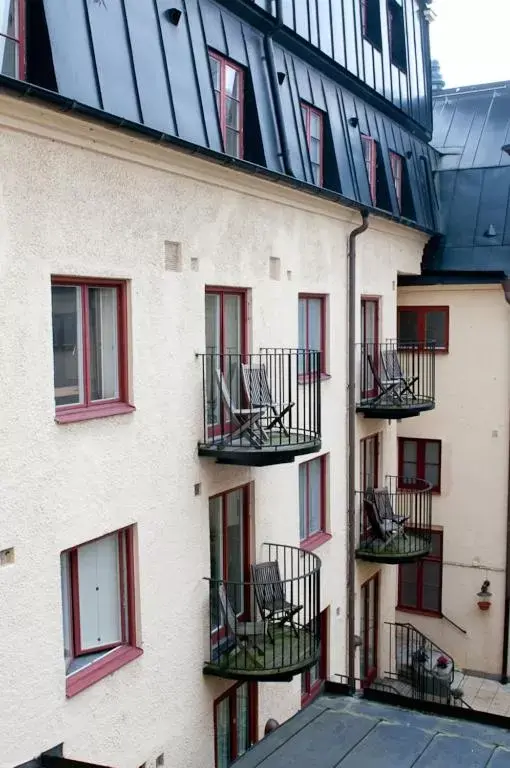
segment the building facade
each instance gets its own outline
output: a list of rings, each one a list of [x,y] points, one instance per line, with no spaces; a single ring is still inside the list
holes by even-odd
[[[408,345],[390,391],[378,345],[395,360],[399,274],[419,275],[424,249],[437,228],[437,203],[432,188],[431,109],[427,24],[422,1],[341,3],[302,4],[192,1],[163,4],[106,0],[67,4],[14,1],[0,31],[4,45],[0,101],[1,142],[2,394],[10,404],[1,425],[4,474],[1,486],[0,581],[5,628],[0,639],[3,692],[0,766],[51,765],[52,755],[102,766],[227,766],[263,735],[268,718],[282,722],[313,698],[324,680],[353,672],[363,679],[374,678],[384,646],[383,623],[394,619],[398,563],[419,561],[430,551],[429,487],[392,487],[398,475],[397,419],[411,421],[434,405],[433,349]],[[412,536],[367,511],[368,491],[386,487],[392,499],[412,499]],[[420,366],[410,393],[405,390],[409,367]],[[369,226],[357,239],[355,257],[350,235],[361,223]],[[349,380],[347,358],[354,362],[355,380]]]

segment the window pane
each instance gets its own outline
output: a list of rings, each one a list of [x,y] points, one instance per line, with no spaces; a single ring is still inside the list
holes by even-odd
[[[225,91],[226,95],[234,98],[239,99],[239,88],[240,74],[237,70],[226,64],[225,67]]]
[[[320,164],[321,156],[321,150],[320,141],[314,138],[310,138],[310,154],[311,162],[316,164]]]
[[[90,649],[118,644],[122,641],[118,541],[118,535],[114,534],[78,548],[78,556],[79,608],[81,643],[82,650]]]
[[[424,479],[434,487],[439,487],[439,469],[438,465],[425,464],[425,477]]]
[[[53,336],[54,370],[55,404],[58,406],[82,403],[84,399],[83,374],[82,328],[81,321],[82,312],[81,305],[81,293],[79,287],[69,286],[52,286],[52,314]]]
[[[232,129],[228,128],[226,129],[225,150],[226,154],[230,155],[234,157],[240,157],[240,140],[239,133]]]
[[[307,127],[307,119],[308,111],[306,107],[304,106],[301,107],[302,111],[302,115],[304,123],[305,129],[306,131]]]
[[[229,699],[228,697],[220,701],[216,706],[216,755],[217,757],[216,768],[228,768],[231,762],[230,749],[230,712]]]
[[[311,111],[310,116],[310,135],[312,138],[319,139],[321,138],[321,119],[319,115]]]
[[[226,97],[226,126],[232,128],[238,131],[239,129],[239,118],[240,106],[239,102],[231,98]]]
[[[220,69],[220,63],[215,57],[211,56],[209,58],[214,89],[219,92],[220,88],[220,76],[221,78]]]
[[[226,495],[226,522],[227,528],[226,535],[227,557],[227,580],[233,583],[229,595],[234,609],[237,614],[242,613],[244,606],[243,586],[244,568],[243,502],[244,496],[243,490],[239,489]]]
[[[322,308],[322,299],[308,299],[308,349],[320,351],[321,349],[321,330]]]
[[[403,440],[403,453],[404,461],[409,462],[416,462],[417,458],[417,444],[415,440]]]
[[[216,424],[219,420],[220,395],[215,372],[215,368],[219,366],[219,360],[212,356],[220,352],[220,296],[216,294],[205,293],[205,336],[206,352],[208,356],[206,359],[206,393],[205,397],[206,401],[207,424]]]
[[[90,374],[91,400],[101,400],[118,398],[119,394],[118,379],[118,365],[117,298],[117,289],[106,287],[89,288],[89,291]]]
[[[414,608],[417,608],[417,563],[416,563],[401,565],[400,568],[400,601],[403,606]]]
[[[313,534],[321,530],[321,500],[322,496],[321,471],[321,459],[316,459],[308,463],[309,497],[309,534]]]
[[[219,580],[223,579],[223,548],[222,525],[222,496],[209,499],[209,520],[210,542],[210,577],[214,580]],[[221,622],[219,595],[211,590],[211,627],[214,628],[220,626]]]
[[[322,185],[321,184],[321,170],[320,165],[312,163],[312,171],[314,184],[318,186]]]
[[[399,311],[398,316],[398,340],[402,343],[412,343],[418,341],[418,324],[417,313],[413,311]]]
[[[237,354],[241,354],[242,313],[242,297],[234,294],[224,294],[224,347],[223,351],[226,353]]]
[[[63,623],[64,655],[65,668],[67,669],[73,657],[72,628],[72,614],[71,591],[71,582],[69,556],[68,552],[61,555],[61,581],[62,601]]]
[[[442,545],[442,538],[441,533],[433,532],[431,542],[431,556],[441,558],[442,554],[441,552],[442,548],[441,543]]]
[[[310,683],[310,687],[314,685],[320,678],[320,665],[318,661],[310,670],[310,678],[309,676]]]
[[[0,0],[0,34],[16,38],[18,37],[17,33],[18,25],[18,0]]]
[[[236,702],[237,724],[237,753],[236,757],[239,757],[247,751],[250,745],[249,720],[249,691],[248,684],[244,683],[236,689]]]
[[[435,342],[437,347],[446,348],[446,313],[443,311],[427,311],[425,317],[426,339],[427,343]]]
[[[18,43],[6,37],[0,36],[0,62],[1,66],[0,73],[12,77],[18,77],[19,74],[18,69],[19,45]]]
[[[303,464],[299,466],[299,505],[300,521],[300,540],[304,540],[307,536],[306,514],[307,504],[307,475],[306,466]]]
[[[437,442],[427,441],[425,445],[425,462],[439,464],[439,443]]]
[[[423,585],[422,606],[424,610],[440,611],[440,595],[441,573],[441,563],[427,561],[423,561]]]

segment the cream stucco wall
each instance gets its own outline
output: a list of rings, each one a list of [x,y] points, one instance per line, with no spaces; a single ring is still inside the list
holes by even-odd
[[[449,353],[436,355],[436,409],[417,418],[404,421],[397,427],[399,436],[438,439],[442,440],[441,494],[433,498],[433,524],[444,528],[444,555],[442,605],[443,613],[467,631],[465,636],[445,620],[401,613],[399,617],[412,623],[453,656],[458,666],[491,674],[500,674],[502,665],[504,585],[508,476],[509,328],[509,309],[500,286],[437,286],[433,288],[400,288],[398,297],[400,305],[449,306]],[[476,605],[476,594],[485,578],[490,579],[493,603],[489,612],[481,612]]]
[[[298,545],[298,463],[258,469],[223,467],[196,456],[202,421],[201,370],[194,353],[204,350],[204,286],[208,284],[250,288],[250,343],[255,351],[260,346],[298,346],[297,301],[299,291],[329,294],[329,379],[323,383],[323,453],[330,453],[329,522],[332,539],[317,550],[323,562],[322,607],[330,607],[329,673],[345,673],[346,429],[346,245],[348,233],[360,220],[353,211],[31,104],[0,95],[0,395],[5,405],[1,422],[0,549],[15,547],[15,564],[0,569],[0,675],[2,685],[0,768],[10,768],[63,741],[66,755],[92,762],[134,768],[164,752],[166,765],[213,768],[213,702],[231,683],[201,675],[207,647],[207,589],[203,577],[209,574],[208,496],[246,482],[253,482],[255,550],[266,540]],[[64,425],[54,423],[50,277],[54,274],[125,278],[130,281],[131,356],[134,414]],[[62,550],[132,523],[137,523],[140,634],[143,656],[74,697],[66,700],[62,642],[59,554]],[[395,225],[374,220],[360,247],[361,291],[382,294],[391,334],[394,327],[396,269],[417,271],[425,237]],[[300,708],[299,676],[291,684],[259,684],[259,722],[261,731],[268,716],[283,720]],[[182,243],[183,271],[165,271],[164,241]],[[269,279],[269,258],[281,259],[281,280]],[[388,461],[394,462],[394,448],[388,448]]]

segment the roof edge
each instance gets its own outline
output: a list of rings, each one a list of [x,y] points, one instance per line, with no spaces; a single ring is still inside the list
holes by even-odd
[[[410,286],[443,285],[500,284],[508,278],[507,274],[501,270],[489,270],[485,271],[477,270],[447,270],[441,271],[425,271],[420,275],[398,275],[398,287]]]

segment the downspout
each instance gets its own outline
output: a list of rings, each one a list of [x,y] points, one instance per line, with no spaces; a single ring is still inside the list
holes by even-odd
[[[283,21],[281,4],[282,0],[276,0],[276,12],[277,26],[270,32],[264,35],[264,50],[268,70],[271,93],[275,111],[275,115],[280,142],[282,160],[285,174],[292,177],[294,176],[290,160],[290,154],[287,140],[279,90],[279,86],[274,58],[273,43],[272,39],[274,34],[282,27]]]
[[[501,679],[501,683],[506,684],[508,681],[508,663],[509,641],[510,617],[510,435],[509,433],[508,454],[508,471],[507,504],[507,521],[506,544],[505,583],[504,618],[503,641],[503,649]],[[510,279],[507,279],[502,282],[502,286],[504,293],[506,302],[510,305]],[[510,424],[510,410],[509,412],[509,426]]]
[[[368,229],[368,211],[361,211],[362,223],[349,234],[348,249],[348,476],[347,480],[348,494],[348,509],[347,516],[348,538],[347,587],[347,640],[348,662],[348,682],[351,692],[355,692],[355,652],[356,648],[355,627],[355,559],[356,536],[355,501],[356,429],[356,404],[355,400],[356,392],[356,371],[355,367],[356,357],[356,313],[357,309],[356,292],[356,238]]]

